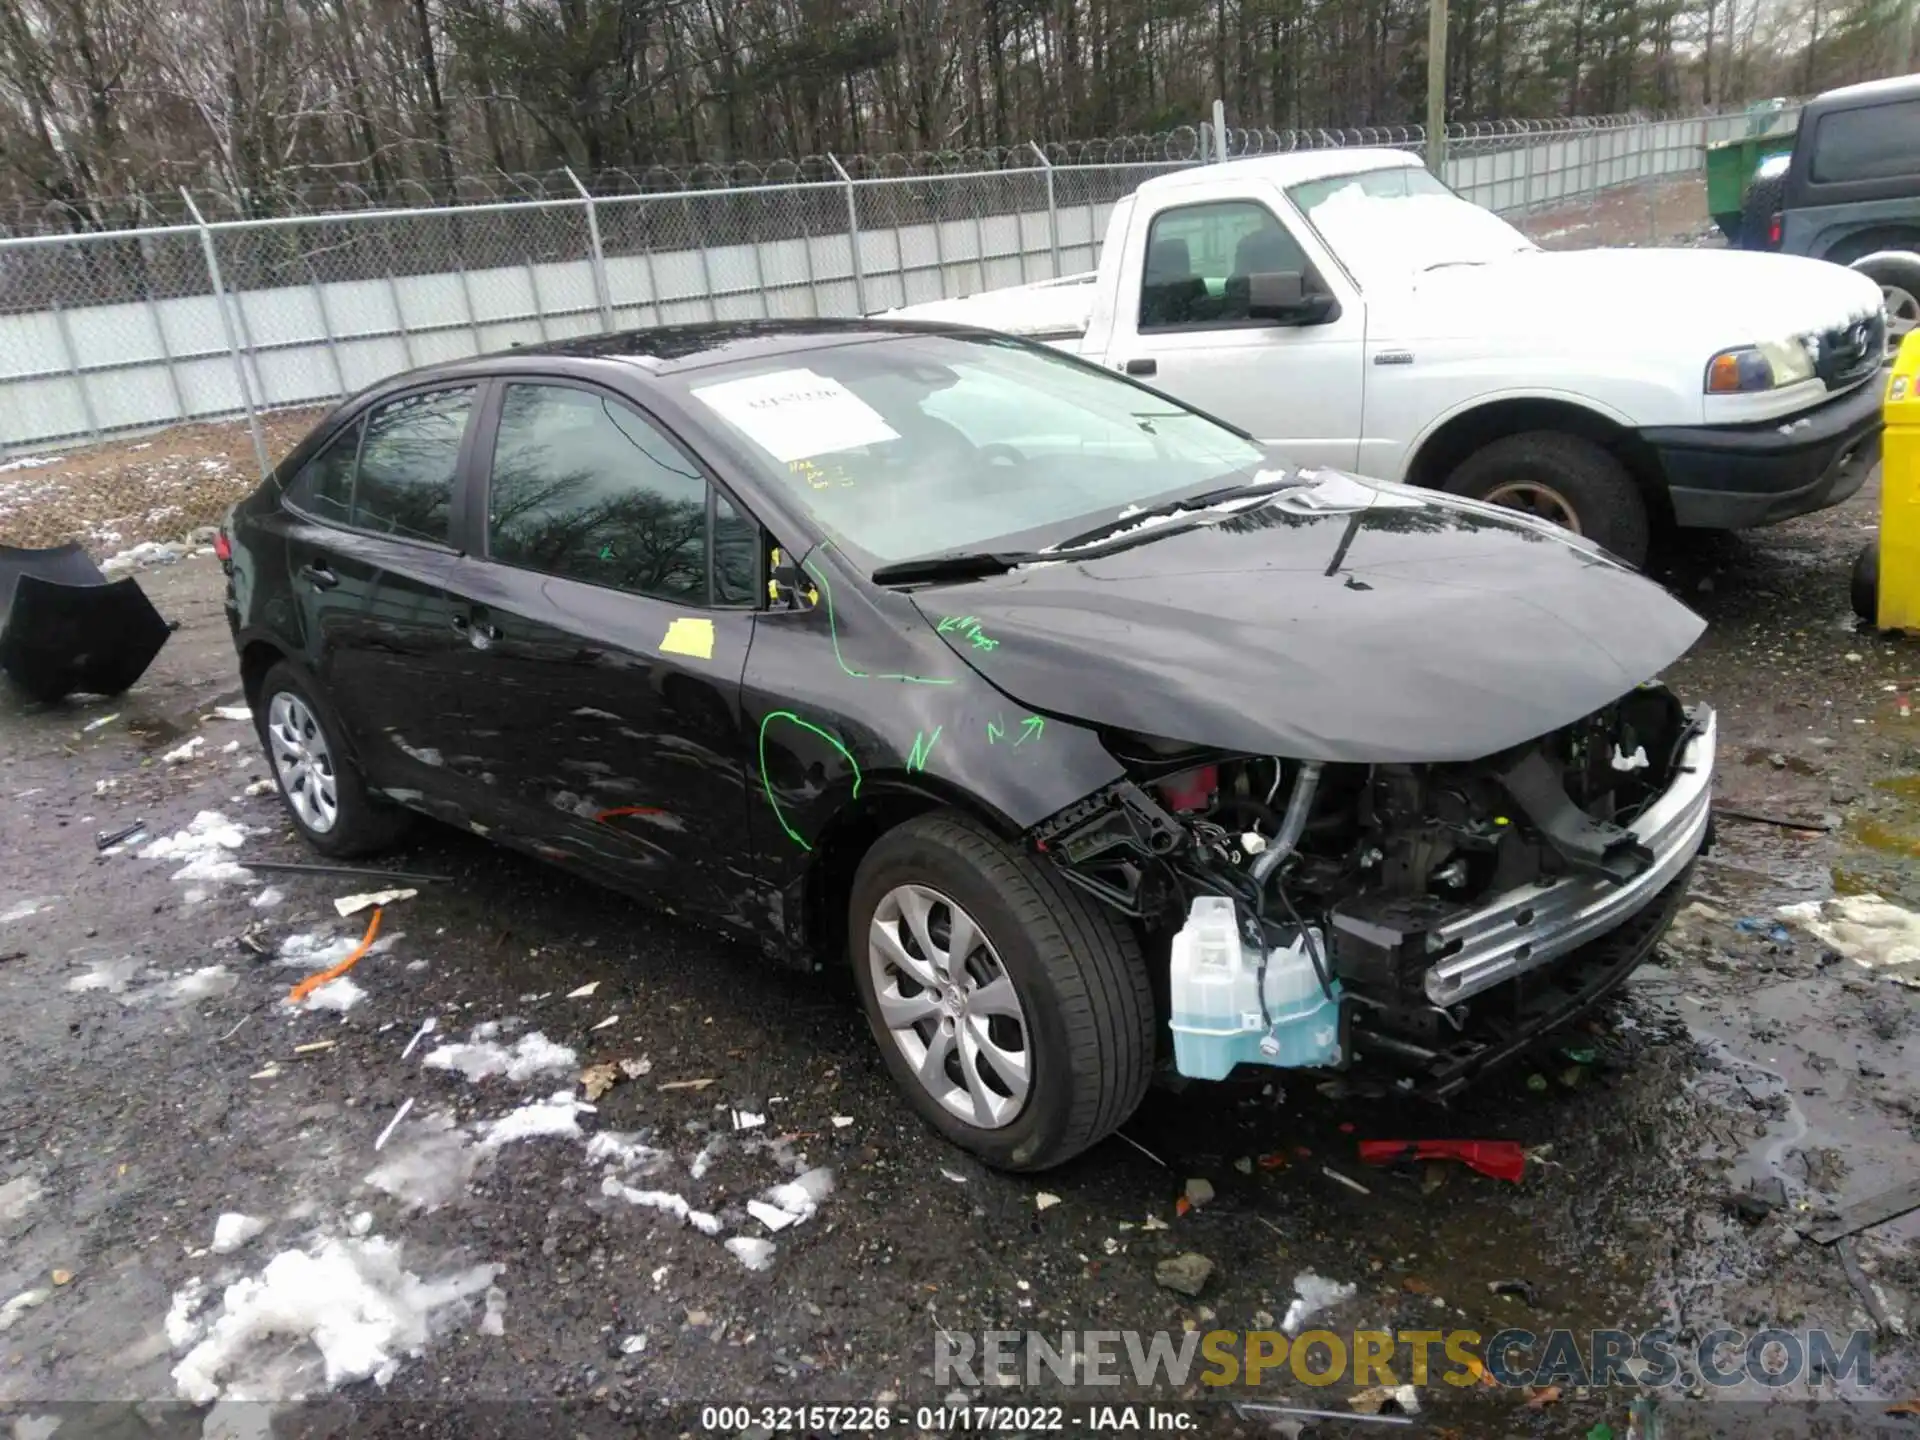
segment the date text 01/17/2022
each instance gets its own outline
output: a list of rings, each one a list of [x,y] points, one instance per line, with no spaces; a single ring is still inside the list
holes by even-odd
[[[700,1429],[705,1432],[733,1433],[750,1428],[859,1436],[885,1434],[897,1430],[926,1434],[995,1434],[1156,1432],[1177,1434],[1196,1428],[1198,1416],[1188,1409],[1144,1404],[1103,1404],[1071,1407],[1051,1404],[1028,1405],[940,1404],[911,1406],[888,1405],[707,1405],[700,1411]]]

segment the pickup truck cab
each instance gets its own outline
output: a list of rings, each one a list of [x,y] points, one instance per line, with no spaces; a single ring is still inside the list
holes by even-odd
[[[1886,325],[1879,288],[1865,277],[1825,263],[1780,256],[1697,250],[1543,251],[1505,221],[1455,195],[1404,151],[1351,149],[1251,158],[1155,177],[1113,207],[1097,272],[890,311],[890,317],[953,321],[1038,338],[1138,379],[1239,426],[1288,461],[1435,487],[1530,512],[1588,536],[1631,564],[1643,563],[1655,525],[1744,529],[1835,504],[1854,494],[1877,459],[1881,421],[1875,377],[1884,358]]]

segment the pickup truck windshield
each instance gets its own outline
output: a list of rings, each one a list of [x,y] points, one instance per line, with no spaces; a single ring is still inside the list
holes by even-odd
[[[1507,222],[1458,196],[1424,168],[1410,166],[1353,173],[1294,185],[1286,193],[1357,279],[1399,277],[1445,266],[1483,264],[1537,247]]]
[[[1215,421],[1124,381],[1013,342],[980,336],[898,335],[700,370],[690,378],[691,393],[754,460],[769,483],[793,495],[839,543],[881,563],[940,552],[994,547],[1010,536],[1087,528],[1132,506],[1251,479],[1265,459],[1258,445]]]

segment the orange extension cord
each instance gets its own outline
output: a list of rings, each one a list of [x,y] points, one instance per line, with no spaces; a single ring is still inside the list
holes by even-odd
[[[378,906],[373,910],[370,923],[362,940],[354,950],[338,964],[326,970],[306,977],[292,987],[289,993],[289,1003],[298,1004],[317,988],[346,974],[370,951],[378,932],[383,911]]]

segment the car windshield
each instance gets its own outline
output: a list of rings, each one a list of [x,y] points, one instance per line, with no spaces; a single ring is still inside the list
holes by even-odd
[[[1405,166],[1331,177],[1288,187],[1288,196],[1356,278],[1401,276],[1446,266],[1483,264],[1537,247],[1509,223],[1460,197],[1424,168]]]
[[[795,497],[837,543],[880,564],[940,553],[1002,548],[1016,535],[1026,545],[1120,516],[1131,507],[1253,480],[1264,458],[1260,447],[1219,423],[1122,380],[1047,352],[995,338],[912,333],[715,367],[689,377],[691,392],[757,463],[768,482]]]

